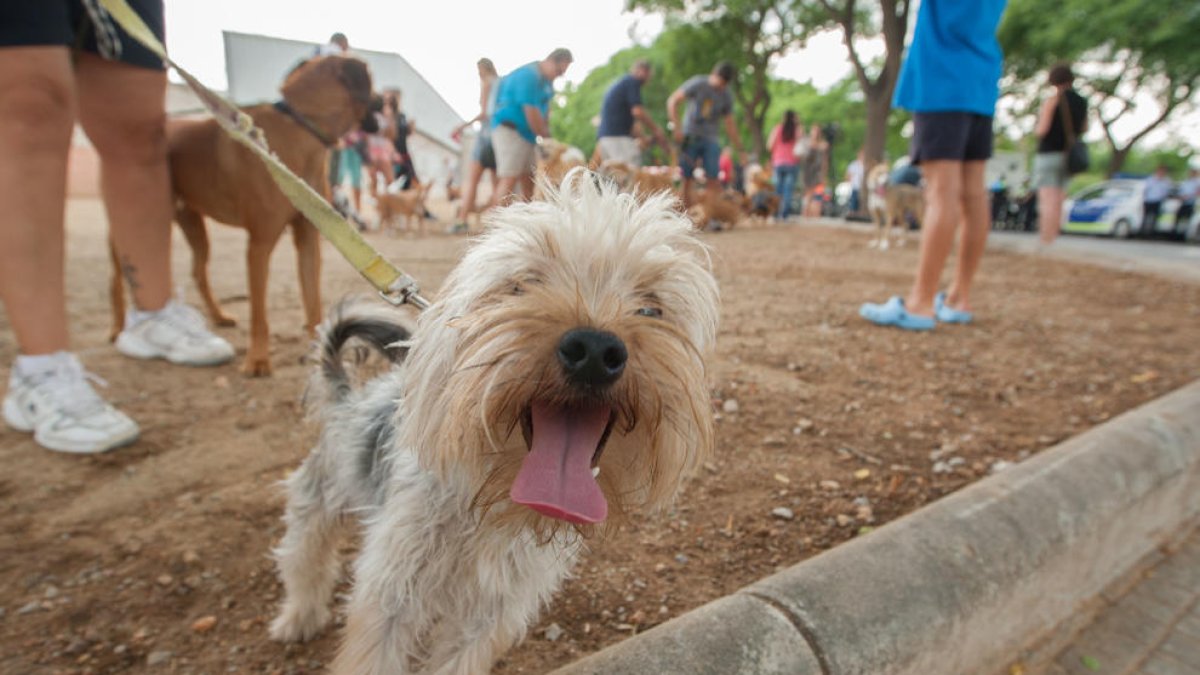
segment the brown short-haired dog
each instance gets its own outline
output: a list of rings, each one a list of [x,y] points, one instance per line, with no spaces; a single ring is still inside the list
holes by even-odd
[[[410,189],[398,192],[376,191],[373,195],[376,201],[376,207],[379,213],[379,230],[393,233],[398,227],[398,221],[402,220],[404,229],[408,231],[418,230],[421,236],[425,236],[425,199],[431,185],[427,182],[423,184],[417,183]]]
[[[871,169],[867,176],[868,196],[868,209],[877,227],[877,237],[868,242],[868,247],[887,251],[891,244],[893,227],[898,224],[900,229],[899,245],[903,245],[907,228],[906,216],[911,213],[918,221],[923,217],[925,207],[923,187],[907,184],[890,184],[889,179],[889,170],[886,164],[880,163]]]
[[[269,337],[266,304],[269,258],[284,230],[291,225],[299,262],[299,276],[308,330],[314,331],[321,318],[319,283],[320,262],[318,232],[281,193],[260,160],[223,131],[214,120],[174,120],[168,123],[169,158],[176,209],[175,217],[193,251],[193,279],[215,324],[231,326],[235,321],[223,313],[213,297],[208,280],[209,243],[204,217],[248,230],[249,238],[247,257],[250,306],[250,345],[241,371],[249,375],[270,374]],[[371,78],[366,64],[359,59],[337,56],[311,58],[290,73],[281,88],[282,100],[279,104],[263,104],[244,109],[264,133],[269,145],[283,163],[328,199],[328,147],[366,115],[371,96]],[[118,333],[124,320],[124,299],[118,278],[113,285],[114,322]]]

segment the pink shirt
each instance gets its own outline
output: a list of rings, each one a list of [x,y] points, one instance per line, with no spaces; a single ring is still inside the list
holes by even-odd
[[[782,138],[782,123],[775,127],[771,133],[772,144],[770,149],[771,151],[771,160],[773,166],[793,166],[797,164],[794,152],[795,144],[798,136],[789,142],[785,142]]]

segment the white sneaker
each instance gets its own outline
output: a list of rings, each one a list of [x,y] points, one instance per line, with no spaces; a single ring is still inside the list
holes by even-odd
[[[209,366],[224,363],[234,358],[234,349],[229,343],[209,330],[204,319],[196,309],[172,299],[162,310],[138,316],[131,312],[126,321],[126,328],[117,336],[116,347],[119,352],[130,357],[142,359],[163,358],[172,363],[195,366]]]
[[[97,377],[85,371],[73,354],[61,353],[60,362],[54,370],[32,376],[20,373],[15,365],[10,375],[9,386],[3,404],[3,416],[7,424],[18,431],[33,432],[35,442],[48,449],[67,453],[100,453],[134,442],[140,433],[136,423],[104,401],[89,384],[88,379],[99,381]]]

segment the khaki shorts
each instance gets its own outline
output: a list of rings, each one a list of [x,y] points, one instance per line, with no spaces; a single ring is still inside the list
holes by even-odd
[[[526,175],[532,175],[536,166],[536,156],[534,144],[524,139],[516,130],[506,126],[500,125],[492,130],[492,142],[496,164],[496,173],[498,177],[520,177]]]
[[[1049,152],[1035,154],[1033,166],[1033,183],[1036,188],[1056,188],[1061,189],[1065,188],[1070,178],[1065,169],[1065,158],[1063,152]]]
[[[598,146],[600,153],[601,161],[611,161],[624,163],[636,168],[641,166],[641,150],[633,137],[627,136],[609,136],[598,139]]]

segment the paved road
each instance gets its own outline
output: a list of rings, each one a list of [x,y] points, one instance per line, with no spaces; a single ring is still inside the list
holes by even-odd
[[[1067,235],[1061,237],[1050,247],[1040,252],[1044,255],[1085,262],[1117,269],[1142,272],[1200,283],[1200,246],[1173,242],[1119,240],[1097,237]],[[1036,234],[993,231],[989,238],[989,246],[999,249],[1027,253],[1039,252]]]
[[[1158,241],[1124,240],[1090,236],[1063,235],[1050,247],[1042,249],[1035,233],[1020,233],[1005,231],[991,231],[988,242],[990,248],[1028,254],[1036,254],[1088,263],[1115,269],[1160,275],[1169,278],[1200,283],[1200,245]],[[819,219],[801,219],[793,222],[804,225],[816,225],[856,229],[865,233],[874,231],[874,226],[868,223],[845,221],[841,219],[823,218]]]

